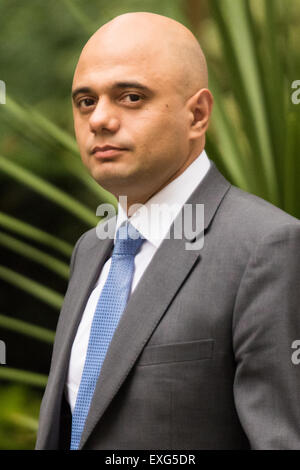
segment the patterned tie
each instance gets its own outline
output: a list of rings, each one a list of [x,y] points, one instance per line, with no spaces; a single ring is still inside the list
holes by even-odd
[[[125,222],[120,227],[116,235],[116,240],[111,260],[111,264],[108,276],[101,293],[97,304],[92,323],[85,362],[72,419],[71,449],[76,451],[80,442],[81,436],[102,365],[115,330],[127,303],[131,287],[134,270],[134,259],[136,254],[144,241],[143,237],[140,234],[129,222]]]

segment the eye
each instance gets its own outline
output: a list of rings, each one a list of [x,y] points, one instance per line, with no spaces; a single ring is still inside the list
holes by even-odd
[[[124,99],[129,98],[130,98],[129,102],[132,103],[138,102],[139,100],[143,99],[142,96],[141,96],[137,94],[131,93],[124,96]]]
[[[80,100],[79,100],[77,104],[78,107],[84,109],[94,105],[95,100],[91,98],[84,98]]]

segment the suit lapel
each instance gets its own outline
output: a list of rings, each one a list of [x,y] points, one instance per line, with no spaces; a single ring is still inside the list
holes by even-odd
[[[99,244],[99,240],[91,247],[79,263],[80,269],[75,270],[76,276],[73,281],[71,290],[68,294],[68,302],[65,307],[66,314],[63,318],[63,323],[61,327],[61,337],[64,342],[59,359],[59,363],[64,363],[68,362],[73,342],[86,304],[104,264],[109,256],[113,245],[113,240],[108,239]]]
[[[163,241],[141,279],[138,286],[133,293],[121,318],[110,345],[99,377],[79,447],[82,448],[96,425],[123,383],[151,335],[167,310],[173,299],[200,258],[200,250],[185,250],[185,244],[187,240],[170,238]],[[191,204],[204,204],[204,229],[207,228],[230,185],[212,163],[211,168],[202,182],[194,192],[187,202]]]
[[[47,441],[51,435],[58,436],[58,429],[59,421],[57,418],[60,414],[60,407],[68,370],[68,367],[72,345],[87,301],[92,290],[106,260],[109,256],[113,244],[113,240],[107,239],[100,243],[95,234],[95,244],[90,247],[82,260],[76,260],[81,268],[74,271],[72,282],[68,290],[61,313],[61,324],[58,330],[59,337],[56,338],[56,350],[59,351],[48,380],[47,389],[48,399],[45,414],[53,417],[53,421],[47,421],[41,430],[41,434],[40,441]]]

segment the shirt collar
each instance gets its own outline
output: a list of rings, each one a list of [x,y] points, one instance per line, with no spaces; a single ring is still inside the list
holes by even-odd
[[[188,166],[184,172],[153,196],[129,218],[132,225],[140,232],[143,237],[157,248],[161,243],[167,234],[174,220],[190,196],[203,179],[210,167],[210,161],[204,149],[201,154]],[[116,232],[124,221],[128,220],[127,214],[119,202],[118,207],[118,212],[116,226]]]

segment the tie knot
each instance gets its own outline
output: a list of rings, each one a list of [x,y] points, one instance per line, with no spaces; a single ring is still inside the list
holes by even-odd
[[[119,228],[116,234],[116,239],[114,248],[113,255],[131,255],[135,256],[142,244],[145,240],[137,229],[136,229],[128,222],[124,222]]]

